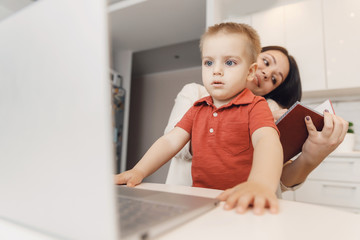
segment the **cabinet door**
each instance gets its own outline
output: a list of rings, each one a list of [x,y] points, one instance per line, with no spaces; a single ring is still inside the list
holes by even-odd
[[[247,15],[245,16],[237,17],[233,17],[225,19],[224,22],[229,22],[244,23],[250,25],[252,25],[251,16],[252,15]]]
[[[296,201],[329,205],[343,207],[356,208],[360,208],[360,184],[356,183],[346,183],[330,181],[323,181],[307,180],[302,187],[295,191],[295,199]]]
[[[328,85],[329,89],[359,87],[360,85],[360,81],[357,74],[357,70],[359,67],[359,63],[358,58],[360,54],[360,49],[359,45],[360,39],[360,0],[323,0],[324,26],[327,73]]]
[[[308,0],[292,4],[286,5],[284,10],[285,16],[284,24],[285,28],[285,45],[289,51],[290,54],[293,55],[297,62],[299,67],[303,91],[320,90],[326,89],[325,67],[324,56],[324,51],[322,17],[322,11],[321,0]]]
[[[360,183],[360,157],[342,157],[328,156],[308,177],[308,179],[315,180],[328,180],[344,182],[355,182]]]
[[[283,192],[282,195],[282,199],[286,200],[290,200],[294,201],[295,199],[295,192],[293,191],[285,191],[287,192]]]
[[[284,34],[284,7],[276,7],[278,8],[273,8],[269,10],[259,12],[252,14],[252,26],[256,29],[260,36],[262,46],[277,45],[284,46],[285,41]]]

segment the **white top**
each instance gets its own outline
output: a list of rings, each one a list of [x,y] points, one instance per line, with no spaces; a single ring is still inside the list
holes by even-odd
[[[184,115],[190,108],[195,102],[201,98],[209,95],[204,86],[196,83],[191,83],[184,86],[182,90],[177,95],[174,106],[171,112],[167,126],[165,129],[165,133],[171,131],[177,123],[181,120]],[[178,152],[174,158],[172,158],[166,181],[167,184],[183,185],[188,186],[192,186],[191,167],[192,155],[190,152],[190,142],[188,142],[180,152]]]
[[[278,214],[271,214],[266,211],[264,215],[260,216],[254,215],[250,209],[244,214],[238,214],[234,211],[227,211],[223,210],[223,202],[213,210],[165,234],[158,239],[164,240],[205,239],[209,240],[228,239],[238,239],[265,240],[263,239],[286,240],[320,239],[335,240],[341,239],[352,240],[360,240],[360,215],[331,208],[309,204],[283,200],[279,199],[279,208],[280,210]],[[141,188],[173,192],[206,197],[215,197],[223,191],[219,190],[160,184],[142,183],[139,187]]]

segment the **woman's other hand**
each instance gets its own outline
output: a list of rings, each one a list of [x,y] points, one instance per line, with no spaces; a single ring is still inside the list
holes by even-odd
[[[336,115],[324,112],[324,126],[322,131],[317,131],[310,117],[305,119],[305,121],[309,135],[302,147],[302,153],[298,156],[296,160],[284,166],[281,178],[282,184],[287,187],[293,187],[305,181],[307,177],[330,153],[336,149],[339,144],[343,141],[348,128],[348,122]]]
[[[348,122],[340,117],[325,111],[324,114],[324,126],[322,131],[317,131],[310,117],[304,119],[308,130],[309,135],[302,148],[302,152],[305,156],[304,160],[308,161],[307,163],[315,166],[315,167],[319,165],[330,153],[336,149],[339,144],[343,141],[348,129]]]

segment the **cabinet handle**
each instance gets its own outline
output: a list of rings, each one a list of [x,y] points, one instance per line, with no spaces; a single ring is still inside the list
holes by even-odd
[[[343,186],[337,185],[323,184],[323,187],[326,188],[341,188],[345,189],[356,190],[356,186]]]
[[[353,161],[325,161],[323,162],[328,164],[330,163],[343,164],[348,164],[352,165],[356,163]]]

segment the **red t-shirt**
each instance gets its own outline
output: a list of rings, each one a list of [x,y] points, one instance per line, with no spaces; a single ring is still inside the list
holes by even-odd
[[[247,180],[251,169],[253,157],[253,148],[251,140],[251,136],[256,129],[263,127],[272,127],[277,130],[272,114],[264,97],[255,96],[249,89],[245,89],[229,103],[219,108],[215,107],[210,96],[198,100],[188,111],[176,126],[180,127],[190,133],[193,154],[192,165],[193,187],[202,187],[225,190]]]

